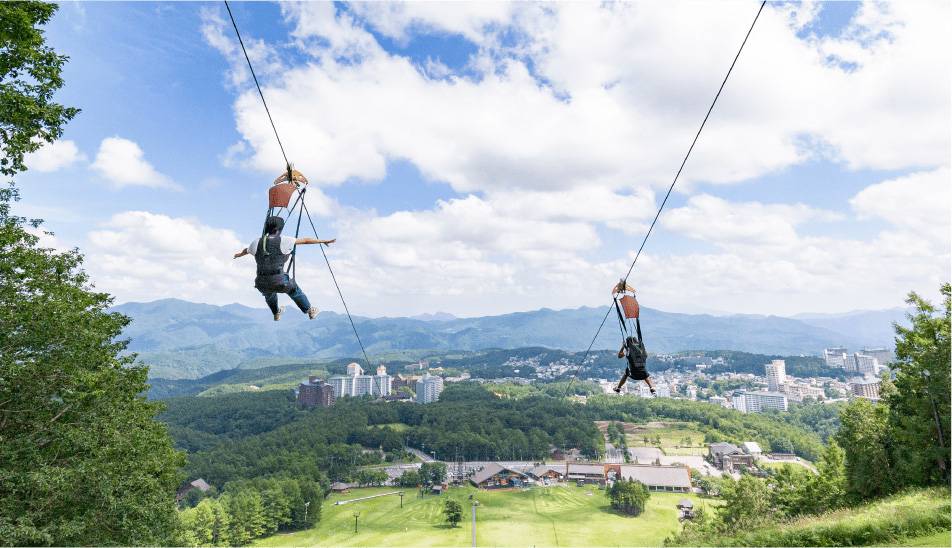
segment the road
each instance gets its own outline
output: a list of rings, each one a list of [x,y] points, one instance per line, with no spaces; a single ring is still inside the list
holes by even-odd
[[[421,459],[421,461],[427,463],[431,462],[435,462],[435,459],[431,456],[418,449],[414,448],[407,447],[406,449],[407,451]]]

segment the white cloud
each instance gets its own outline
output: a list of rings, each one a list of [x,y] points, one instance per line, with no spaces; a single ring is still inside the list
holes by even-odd
[[[388,161],[405,159],[430,179],[449,183],[462,196],[425,209],[384,215],[327,206],[341,244],[332,251],[338,274],[356,309],[372,314],[403,314],[441,309],[473,314],[551,306],[558,308],[604,301],[604,280],[614,280],[633,257],[602,261],[598,228],[640,231],[654,213],[655,193],[668,185],[758,5],[741,1],[712,4],[593,3],[468,5],[476,14],[438,4],[362,4],[344,8],[328,3],[281,5],[295,43],[307,59],[269,78],[265,92],[290,156],[317,186],[384,179]],[[949,5],[939,3],[865,4],[841,35],[822,38],[804,33],[823,11],[823,4],[769,4],[684,172],[678,191],[690,193],[699,182],[746,183],[815,158],[831,159],[846,169],[934,170],[949,163],[949,85],[947,68],[950,60]],[[935,176],[928,182],[886,182],[861,192],[851,203],[857,215],[886,220],[890,226],[870,238],[819,236],[814,223],[849,223],[853,218],[803,205],[732,202],[704,193],[662,216],[662,227],[711,245],[708,252],[643,254],[634,275],[648,306],[777,313],[895,306],[909,288],[929,292],[948,276],[948,239],[922,236],[927,223],[910,221],[880,205],[894,199],[912,203],[901,208],[927,219],[916,193],[934,189]],[[242,138],[229,152],[228,160],[271,173],[281,169],[280,154],[256,92],[249,88],[234,101],[236,123]],[[461,74],[433,58],[420,63],[384,50],[364,25],[400,42],[422,32],[462,35],[478,47]],[[212,19],[205,36],[213,45],[220,37]],[[233,58],[234,43],[215,46]]]
[[[90,167],[117,187],[136,186],[182,190],[181,186],[175,183],[165,175],[157,171],[149,162],[145,160],[143,151],[136,142],[118,137],[105,138],[101,143],[94,162]]]
[[[25,163],[30,170],[47,173],[57,171],[71,166],[78,162],[85,160],[85,156],[79,150],[75,142],[71,140],[59,140],[52,143],[44,143],[41,148],[25,157]]]
[[[231,256],[249,242],[242,242],[232,231],[210,227],[192,219],[171,217],[144,211],[129,211],[113,215],[103,227],[87,234],[88,245],[83,249],[87,254],[86,268],[90,271],[97,286],[115,295],[121,300],[149,300],[172,297],[203,302],[226,303],[250,299],[254,274]]]
[[[201,28],[202,34],[206,42],[221,53],[232,65],[227,75],[229,83],[233,86],[238,86],[250,81],[251,75],[239,43],[234,36],[229,22],[221,15],[221,11],[205,8],[201,12],[202,23]],[[262,40],[244,34],[242,38],[249,56],[258,76],[265,76],[279,73],[284,67],[276,50]]]
[[[852,198],[850,202],[854,210],[863,218],[881,218],[898,227],[908,228],[926,237],[947,238],[950,228],[950,208],[952,208],[952,175],[947,167],[931,171],[914,173],[869,186]]]
[[[665,184],[678,164],[757,6],[746,1],[691,5],[690,17],[666,4],[492,4],[488,13],[469,13],[441,4],[362,4],[352,10],[383,33],[396,38],[420,31],[459,33],[482,46],[470,64],[477,78],[433,74],[404,57],[385,52],[350,12],[324,2],[284,6],[301,48],[314,61],[289,68],[265,90],[293,158],[321,184],[339,184],[350,178],[380,180],[390,159],[408,159],[428,176],[466,192],[515,187],[543,190],[599,185],[609,189]],[[816,15],[806,7],[792,14],[789,6],[767,7],[682,178],[686,181],[739,182],[803,162],[812,156],[832,154],[850,168],[894,169],[948,163],[949,136],[943,121],[949,117],[949,81],[933,67],[949,65],[947,18],[939,15],[948,5],[910,2],[881,13],[865,7],[849,31],[837,38],[798,37],[797,32]],[[239,130],[250,147],[250,165],[271,172],[281,157],[256,94],[249,89],[235,104]],[[856,51],[850,71],[828,60],[833,51]],[[494,39],[502,27],[517,37],[515,45]]]
[[[662,224],[668,229],[690,237],[724,246],[738,245],[761,246],[786,246],[796,243],[798,239],[796,227],[808,221],[834,221],[843,217],[834,212],[820,210],[801,204],[763,204],[758,202],[734,203],[709,195],[704,194],[691,197],[687,206],[670,210],[663,217]]]

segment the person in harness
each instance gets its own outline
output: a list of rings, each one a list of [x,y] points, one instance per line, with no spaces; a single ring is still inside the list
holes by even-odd
[[[634,290],[623,279],[612,291],[615,301],[615,306],[624,339],[622,346],[617,355],[619,359],[627,358],[627,366],[617,386],[613,390],[619,394],[629,378],[639,381],[643,381],[647,384],[652,395],[657,394],[646,368],[647,351],[644,345],[640,327],[640,312],[638,303],[634,296]],[[636,335],[629,335],[625,323],[626,319],[634,319]],[[624,297],[617,297],[622,293]]]
[[[291,257],[296,245],[322,244],[327,245],[334,243],[337,239],[323,240],[309,237],[297,238],[281,235],[285,222],[281,216],[270,216],[266,220],[262,237],[254,239],[248,247],[236,253],[233,258],[254,255],[257,266],[257,274],[255,280],[255,286],[262,294],[276,321],[280,320],[285,308],[278,306],[277,293],[286,293],[303,313],[307,314],[310,319],[314,319],[320,311],[311,305],[307,297],[295,281],[285,270],[285,265]]]

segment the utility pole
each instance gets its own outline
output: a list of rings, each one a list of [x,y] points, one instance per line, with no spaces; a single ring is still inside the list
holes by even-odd
[[[474,548],[476,547],[476,509],[479,504],[478,500],[474,497],[470,497],[472,498],[471,512],[472,510],[471,529],[471,546]]]
[[[304,504],[305,509],[304,520],[305,526],[307,523],[307,518],[308,510],[310,503],[310,501],[306,501]]]
[[[355,521],[355,527],[354,531],[356,535],[358,532],[358,520],[360,513],[361,512],[354,512],[353,517],[354,515]]]
[[[402,510],[403,506],[403,502],[404,492],[400,491],[402,492],[399,492],[400,502],[400,507]]]

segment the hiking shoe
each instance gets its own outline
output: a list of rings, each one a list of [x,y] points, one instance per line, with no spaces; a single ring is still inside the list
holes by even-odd
[[[319,313],[320,312],[318,308],[313,306],[308,309],[307,314],[309,318],[310,319],[314,319]]]
[[[279,321],[285,309],[284,305],[278,309],[278,312],[273,315],[274,319],[274,321]]]

